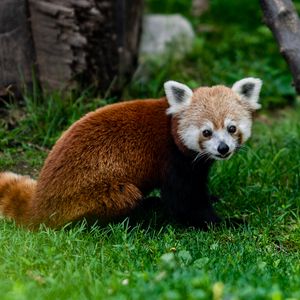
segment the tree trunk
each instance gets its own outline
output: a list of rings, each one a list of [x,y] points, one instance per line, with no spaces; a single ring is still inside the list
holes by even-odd
[[[30,29],[27,22],[27,12],[24,0],[1,0],[0,5],[0,96],[4,96],[9,93],[9,89],[14,88],[16,86],[21,87],[23,82],[29,85],[32,80],[32,68],[34,61],[34,55],[32,42],[30,34]]]
[[[286,60],[288,64],[292,74],[294,82],[294,85],[298,94],[300,94],[300,22],[296,11],[292,1],[288,0],[259,0],[264,14],[264,21],[272,31],[280,48],[280,51]]]
[[[24,49],[9,47],[10,55],[19,64],[19,56],[16,57],[16,51],[32,54],[26,61],[26,75],[33,65],[32,53],[36,54],[34,58],[37,68],[37,77],[44,90],[56,90],[67,89],[80,86],[95,86],[103,93],[120,91],[124,83],[129,79],[136,67],[143,8],[143,0],[28,0],[28,12],[30,16],[30,30],[32,34],[34,53],[27,42],[29,37],[28,30],[24,33],[26,26],[22,26],[15,21],[26,23],[26,14],[23,8],[22,18],[15,16],[11,26],[21,27],[20,38],[23,42]],[[4,81],[0,76],[0,86],[15,82],[20,82],[18,74],[14,70],[15,64],[11,63],[0,69],[7,73],[12,75]],[[11,2],[12,15],[17,3],[24,8],[25,0],[1,0],[5,3]],[[0,27],[7,17],[7,12],[3,11],[3,2],[0,3]],[[9,57],[7,48],[0,47],[0,68],[1,66],[1,57],[5,60]],[[9,42],[19,46],[19,41],[9,36]]]

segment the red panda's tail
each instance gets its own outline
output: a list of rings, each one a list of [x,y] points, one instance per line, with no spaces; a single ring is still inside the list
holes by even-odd
[[[5,217],[15,220],[19,224],[24,224],[28,223],[28,216],[31,204],[36,188],[36,181],[27,176],[23,176],[10,172],[4,172],[0,174],[0,214]]]

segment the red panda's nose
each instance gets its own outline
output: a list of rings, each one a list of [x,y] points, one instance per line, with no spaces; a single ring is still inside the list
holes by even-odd
[[[223,142],[221,142],[218,147],[217,149],[218,151],[221,155],[225,155],[229,150],[229,148],[227,144]]]

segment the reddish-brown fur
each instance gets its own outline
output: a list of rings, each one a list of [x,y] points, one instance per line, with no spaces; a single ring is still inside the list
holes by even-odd
[[[0,197],[2,213],[14,219],[19,223],[34,227],[42,223],[54,228],[60,227],[66,223],[87,216],[94,216],[105,222],[126,213],[136,205],[145,193],[160,185],[168,159],[169,148],[172,142],[172,137],[170,133],[170,117],[166,115],[167,102],[164,98],[159,100],[142,100],[119,103],[102,108],[88,114],[69,128],[56,143],[45,162],[37,182],[36,188],[25,192],[22,187],[15,185],[15,181],[10,184],[9,189],[13,190],[14,197],[10,197],[11,203]],[[7,189],[7,183],[0,178],[0,193]]]
[[[22,223],[23,220],[27,218],[25,215],[28,212],[31,205],[32,196],[34,195],[37,182],[27,176],[21,176],[14,174],[10,172],[0,173],[0,212],[8,218],[15,219],[18,223]]]

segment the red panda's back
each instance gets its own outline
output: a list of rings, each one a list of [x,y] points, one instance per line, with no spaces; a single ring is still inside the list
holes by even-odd
[[[43,214],[49,215],[49,210],[58,215],[73,214],[78,210],[78,216],[83,207],[92,201],[94,205],[101,207],[101,212],[109,217],[111,213],[110,210],[118,210],[122,203],[111,203],[109,199],[117,186],[124,194],[124,198],[140,198],[140,192],[148,191],[159,185],[171,142],[170,121],[165,112],[168,106],[166,100],[143,100],[124,102],[104,107],[88,114],[69,128],[56,143],[48,157],[42,170],[38,181],[34,212],[38,218],[43,218]],[[95,209],[87,207],[87,211]]]

